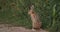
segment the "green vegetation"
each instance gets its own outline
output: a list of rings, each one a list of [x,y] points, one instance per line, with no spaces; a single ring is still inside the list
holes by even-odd
[[[0,24],[10,24],[14,25],[21,26],[28,28],[29,28],[33,27],[31,25],[31,20],[29,14],[28,16],[29,7],[32,3],[35,7],[34,10],[38,13],[42,22],[42,28],[45,29],[51,30],[49,31],[52,32],[60,32],[59,29],[60,31],[60,0],[0,0]]]

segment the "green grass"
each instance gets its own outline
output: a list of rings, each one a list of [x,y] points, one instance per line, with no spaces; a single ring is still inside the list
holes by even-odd
[[[42,22],[42,28],[44,29],[48,29],[49,31],[49,29],[53,32],[57,32],[55,31],[59,29],[60,31],[60,25],[59,27],[60,23],[59,25],[60,21],[60,4],[59,0],[50,0],[52,1],[48,0],[47,2],[44,0],[36,0],[38,1],[34,0],[9,0],[3,1],[5,0],[0,0],[0,24],[10,24],[18,26],[22,26],[27,28],[31,28],[32,26],[31,20],[29,15],[28,14],[30,4],[34,4],[35,8],[34,9],[38,14],[39,15]],[[55,5],[56,3],[56,7]],[[57,27],[58,27],[58,28],[57,29]],[[53,29],[50,29],[51,28]]]

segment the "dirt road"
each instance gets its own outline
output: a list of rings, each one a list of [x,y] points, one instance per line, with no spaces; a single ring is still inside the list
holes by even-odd
[[[9,25],[1,24],[0,25],[0,32],[47,32],[47,31],[40,29],[42,30],[36,31],[31,29],[27,29],[23,27],[16,27],[10,26],[9,28]]]

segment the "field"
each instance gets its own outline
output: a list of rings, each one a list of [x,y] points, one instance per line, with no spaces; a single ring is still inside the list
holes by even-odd
[[[29,7],[32,3],[35,7],[34,10],[37,11],[35,12],[39,14],[41,22],[42,22],[42,28],[45,29],[49,30],[51,32],[60,32],[59,29],[60,31],[60,0],[0,0],[0,24],[11,24],[15,26],[22,26],[28,28],[32,28],[32,25],[30,16],[28,15]]]

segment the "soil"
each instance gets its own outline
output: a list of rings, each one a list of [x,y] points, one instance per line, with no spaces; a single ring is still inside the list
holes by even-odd
[[[0,32],[48,32],[48,31],[41,29],[37,31],[32,29],[28,29],[23,27],[12,26],[7,24],[0,24]]]

